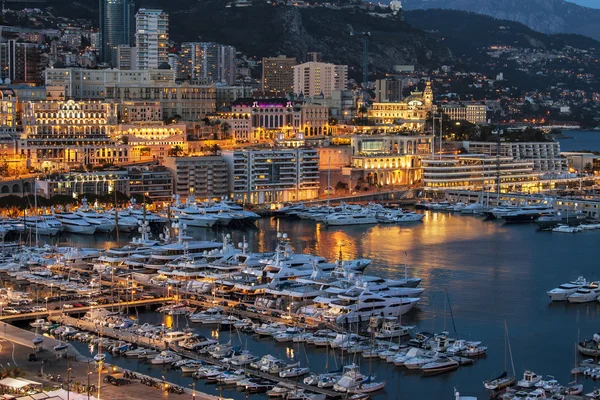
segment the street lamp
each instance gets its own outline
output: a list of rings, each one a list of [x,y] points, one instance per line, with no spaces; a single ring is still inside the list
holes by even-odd
[[[0,317],[4,316],[3,315],[3,302],[0,301]]]
[[[48,298],[46,295],[45,300],[46,308],[46,312],[48,312]]]

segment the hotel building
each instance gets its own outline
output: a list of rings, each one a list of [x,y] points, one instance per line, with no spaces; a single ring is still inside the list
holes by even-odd
[[[229,172],[229,190],[233,200],[244,203],[259,204],[305,200],[310,200],[318,197],[319,185],[319,156],[317,150],[304,148],[288,148],[284,149],[274,148],[272,149],[253,149],[224,151],[223,156],[227,163]]]
[[[547,173],[563,173],[568,171],[567,159],[561,156],[560,145],[557,141],[539,142],[481,142],[472,141],[468,142],[463,142],[463,147],[471,153],[476,153],[494,156],[499,155],[505,157],[509,157],[516,160],[525,160],[532,161],[534,170]]]
[[[161,160],[171,155],[172,150],[176,149],[181,151],[178,155],[182,156],[187,153],[188,147],[186,139],[186,124],[178,124],[166,125],[162,122],[140,122],[132,124],[119,125],[118,130],[118,138],[125,143],[128,150],[128,155],[127,162],[136,162],[156,160]]]
[[[485,104],[457,103],[447,103],[440,106],[441,111],[448,116],[450,120],[465,120],[473,124],[485,124],[487,121],[486,112],[487,114],[487,108]]]
[[[497,183],[499,178],[501,191],[527,191],[527,187],[533,187],[537,184],[540,173],[534,171],[534,164],[532,160],[516,160],[511,157],[502,156],[496,157],[480,154],[468,154],[464,155],[453,155],[431,156],[422,159],[423,171],[423,180],[425,189],[434,190],[464,189],[475,190],[480,190],[483,184],[488,189],[497,190]]]
[[[294,83],[294,67],[297,63],[296,58],[283,56],[279,56],[277,57],[266,57],[262,59],[262,91],[266,93],[275,93],[282,94],[293,93]]]
[[[128,158],[127,149],[124,145],[114,143],[112,139],[117,129],[117,105],[109,102],[67,100],[69,101],[52,101],[30,102],[25,103],[23,119],[24,131],[19,142],[19,151],[22,157],[27,159],[29,165],[39,166],[43,171],[49,171],[67,169],[73,166],[94,165],[125,162]]]

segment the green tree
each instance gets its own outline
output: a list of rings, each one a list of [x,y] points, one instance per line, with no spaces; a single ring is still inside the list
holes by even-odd
[[[172,156],[177,157],[181,155],[183,155],[183,147],[179,145],[174,145],[169,151],[169,156]]]

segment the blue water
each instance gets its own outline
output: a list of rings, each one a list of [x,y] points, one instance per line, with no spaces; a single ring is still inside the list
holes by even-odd
[[[579,151],[583,150],[596,151],[600,151],[600,131],[565,130],[563,133],[569,139],[558,139],[561,146],[561,151]]]
[[[505,225],[500,222],[483,221],[480,217],[428,212],[422,223],[410,226],[373,226],[329,228],[315,222],[267,218],[258,222],[259,229],[229,231],[197,230],[188,232],[199,239],[220,238],[222,233],[231,232],[235,243],[245,237],[252,250],[273,251],[277,230],[288,233],[296,251],[320,254],[332,260],[337,258],[341,246],[344,258],[368,257],[374,260],[366,273],[392,278],[404,275],[404,269],[397,266],[404,263],[406,251],[410,267],[409,274],[423,278],[422,286],[427,290],[417,308],[403,318],[403,323],[414,324],[427,331],[448,329],[454,336],[454,326],[459,337],[482,341],[488,348],[488,354],[473,365],[445,375],[425,378],[420,375],[375,359],[372,367],[378,379],[388,380],[386,390],[373,398],[378,399],[451,399],[453,387],[457,387],[462,393],[487,398],[482,381],[504,371],[504,320],[508,327],[518,377],[526,367],[542,375],[553,375],[564,385],[571,380],[569,372],[574,362],[574,348],[579,327],[582,337],[591,337],[598,329],[599,302],[579,305],[550,303],[545,292],[582,274],[589,280],[600,278],[597,263],[597,247],[600,240],[600,231],[589,231],[571,235],[537,231],[534,225]],[[233,341],[240,344],[259,356],[269,353],[282,357],[300,354],[300,360],[318,372],[325,370],[325,351],[309,346],[299,350],[291,344],[278,344],[268,339],[256,339],[247,335],[234,333]],[[190,378],[180,376],[179,372],[119,358],[117,363],[159,378],[163,376],[182,385],[192,384]],[[98,238],[83,239],[87,244],[108,246],[115,244]],[[140,319],[161,322],[162,315],[141,313]],[[197,388],[215,394],[215,387],[200,381]],[[223,396],[240,399],[246,396],[235,391],[223,391]],[[229,332],[220,332],[220,341],[229,341]],[[451,301],[444,316],[446,290]],[[368,372],[368,362],[359,357],[364,372]],[[198,328],[198,332],[205,335],[217,334],[209,330]],[[586,390],[591,391],[595,384],[587,380]]]

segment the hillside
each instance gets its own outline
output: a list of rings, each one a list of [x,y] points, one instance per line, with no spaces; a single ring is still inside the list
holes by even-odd
[[[370,31],[374,35],[369,41],[369,68],[371,72],[389,72],[397,64],[413,64],[423,67],[435,67],[452,59],[450,51],[427,33],[411,27],[398,16],[379,17],[360,9],[333,9],[321,7],[309,7],[305,8],[276,5],[258,1],[251,7],[225,7],[228,2],[220,0],[179,0],[175,2],[164,0],[138,0],[137,7],[160,7],[170,14],[170,38],[177,42],[202,40],[234,45],[237,49],[248,56],[256,58],[284,54],[304,61],[307,51],[321,52],[325,61],[349,64],[351,77],[359,77],[362,70],[362,41],[350,33],[354,31]],[[68,16],[96,20],[97,16],[98,0],[77,0],[68,11]],[[53,6],[57,14],[66,13],[58,5],[62,0],[49,0],[47,4]]]
[[[566,33],[579,34],[600,40],[600,9],[592,9],[561,0],[404,0],[403,4],[404,10],[429,9],[452,9],[466,11],[490,16],[495,18],[519,22],[537,31],[550,34],[557,33]]]

